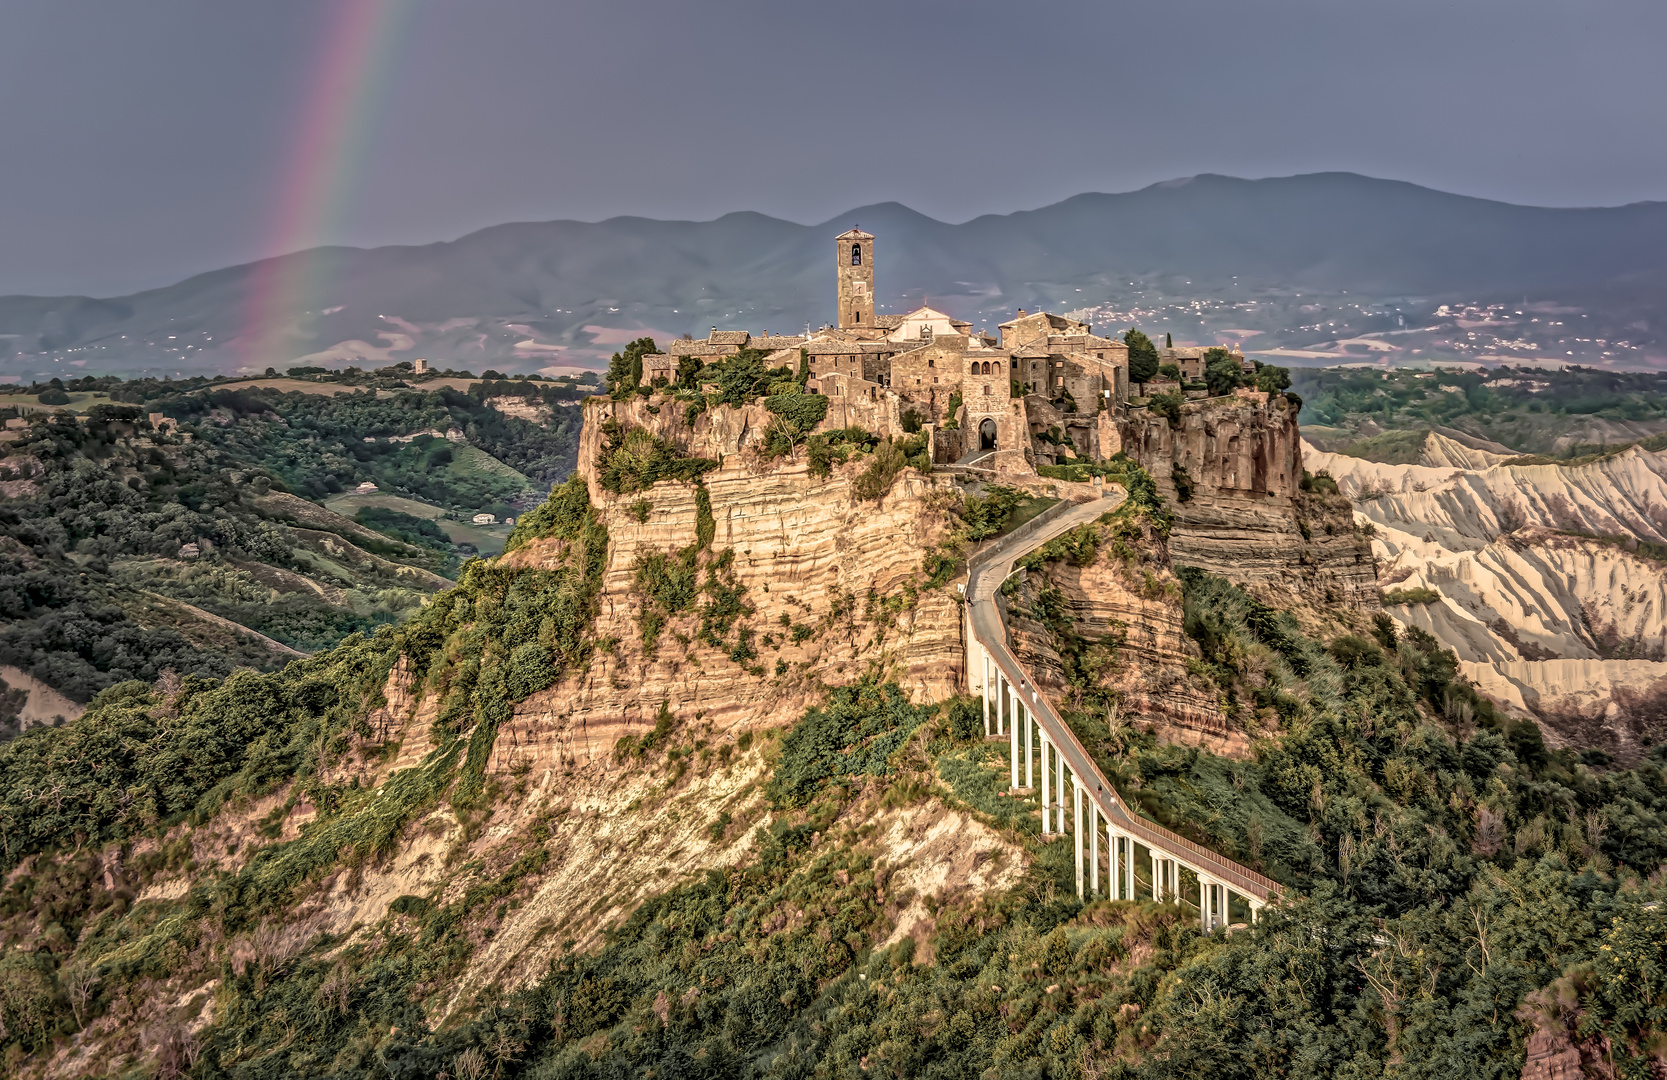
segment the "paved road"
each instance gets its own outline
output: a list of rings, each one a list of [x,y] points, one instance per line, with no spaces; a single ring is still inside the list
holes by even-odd
[[[980,553],[970,563],[967,591],[973,635],[985,646],[1012,686],[1027,699],[1025,703],[1084,790],[1085,797],[1098,806],[1112,827],[1137,839],[1159,853],[1185,864],[1239,893],[1265,903],[1278,888],[1277,883],[1124,809],[1124,802],[1063,719],[1035,689],[1035,683],[1008,648],[1006,631],[994,598],[1018,558],[1050,540],[1116,508],[1125,498],[1120,490],[1108,489],[1105,497],[1083,503],[1063,504]]]

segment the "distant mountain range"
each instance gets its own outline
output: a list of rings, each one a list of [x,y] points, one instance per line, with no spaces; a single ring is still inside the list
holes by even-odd
[[[319,284],[312,311],[285,313],[289,336],[278,362],[375,365],[418,357],[471,369],[590,365],[632,336],[704,333],[709,326],[794,331],[832,317],[832,237],[855,223],[877,235],[877,286],[883,310],[901,311],[925,301],[991,327],[1020,307],[1082,311],[1110,330],[1131,322],[1190,341],[1233,336],[1279,355],[1406,360],[1512,354],[1632,367],[1667,364],[1658,306],[1667,284],[1667,202],[1580,209],[1523,208],[1344,172],[1252,181],[1207,174],[1122,194],[1085,194],[1040,209],[946,225],[893,202],[864,207],[813,227],[743,212],[700,223],[622,217],[600,222],[512,223],[426,246],[317,249],[280,258]],[[204,273],[168,287],[117,298],[0,297],[0,378],[33,378],[45,373],[235,371],[254,360],[239,347],[257,263]],[[1521,325],[1496,325],[1485,315],[1491,302],[1506,319],[1522,310]],[[1442,305],[1474,308],[1468,320],[1436,315]]]

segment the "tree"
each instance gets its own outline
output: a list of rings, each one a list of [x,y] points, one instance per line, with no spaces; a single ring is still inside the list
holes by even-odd
[[[1173,348],[1172,334],[1166,332],[1166,348]]]
[[[1178,381],[1182,380],[1182,372],[1179,366],[1173,363],[1165,363],[1160,365],[1158,373],[1160,376]]]
[[[1123,336],[1129,350],[1130,380],[1137,383],[1149,382],[1158,372],[1160,360],[1157,348],[1144,333],[1131,327]]]
[[[615,400],[622,400],[635,391],[642,381],[642,355],[660,353],[651,337],[643,337],[630,342],[621,353],[615,353],[611,359],[606,378],[610,394]]]
[[[1271,394],[1287,390],[1291,384],[1291,378],[1288,369],[1280,366],[1267,365],[1257,362],[1257,370],[1254,378],[1257,389]]]
[[[1242,370],[1239,363],[1228,350],[1219,347],[1206,350],[1204,380],[1211,396],[1222,396],[1230,393],[1236,388],[1245,384],[1249,381]]]

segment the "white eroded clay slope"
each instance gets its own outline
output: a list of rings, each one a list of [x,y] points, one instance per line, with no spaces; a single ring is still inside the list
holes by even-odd
[[[1621,726],[1640,709],[1657,715],[1653,690],[1667,673],[1667,574],[1661,563],[1630,552],[1619,543],[1569,533],[1667,543],[1667,454],[1633,449],[1605,460],[1574,467],[1481,464],[1478,453],[1432,433],[1423,450],[1424,462],[1478,461],[1481,467],[1381,464],[1304,448],[1307,469],[1330,472],[1344,493],[1356,499],[1357,518],[1375,526],[1380,583],[1387,589],[1431,588],[1441,595],[1436,603],[1391,605],[1388,610],[1404,623],[1423,627],[1455,650],[1476,683],[1511,709],[1540,717],[1554,742],[1575,736],[1572,721],[1590,736],[1590,722],[1607,714]]]

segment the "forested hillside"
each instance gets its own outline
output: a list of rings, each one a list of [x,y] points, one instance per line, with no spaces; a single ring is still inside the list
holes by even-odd
[[[265,669],[408,615],[456,573],[461,561],[502,537],[467,524],[476,512],[511,518],[571,470],[578,437],[577,410],[547,403],[553,388],[529,382],[474,383],[473,390],[321,386],[316,393],[103,378],[76,381],[17,398],[97,398],[79,411],[11,408],[0,474],[0,661],[81,703],[125,679],[156,681],[165,671],[219,678],[241,665]],[[538,403],[549,419],[542,424],[510,416],[484,402],[488,394]],[[320,503],[369,481],[391,505],[358,498],[331,510]],[[147,417],[165,415],[160,431]]]

